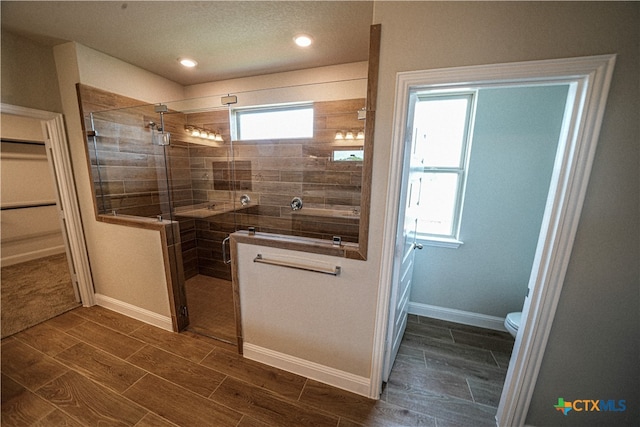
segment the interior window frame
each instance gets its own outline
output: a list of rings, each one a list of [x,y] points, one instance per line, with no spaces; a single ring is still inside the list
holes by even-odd
[[[290,104],[292,103],[270,105],[242,107],[232,109],[231,116],[231,127],[233,140],[240,141],[280,140],[299,139],[313,138],[314,134],[314,123],[315,113],[314,106],[312,102]],[[288,136],[269,135],[258,138],[244,138],[241,131],[242,121],[242,116],[250,114],[263,113],[293,111],[300,111],[303,110],[311,110],[312,115],[309,124],[311,135]],[[261,130],[262,135],[264,135],[264,130]]]
[[[427,245],[456,248],[463,244],[460,238],[460,234],[462,222],[462,217],[470,157],[477,101],[478,90],[454,90],[456,91],[436,92],[431,91],[419,93],[414,99],[415,103],[434,99],[442,100],[466,98],[468,100],[466,111],[462,145],[457,167],[446,166],[424,166],[421,179],[426,179],[426,174],[458,174],[458,179],[452,221],[452,229],[450,234],[438,234],[421,231],[419,225],[416,228],[416,239]]]

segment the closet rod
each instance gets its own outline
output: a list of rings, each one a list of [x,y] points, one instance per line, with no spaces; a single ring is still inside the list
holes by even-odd
[[[28,145],[36,145],[45,146],[45,142],[39,141],[18,140],[9,139],[5,138],[2,138],[0,142],[7,143],[21,144]]]
[[[23,204],[18,204],[6,206],[1,206],[0,210],[4,211],[5,210],[26,209],[31,208],[45,207],[52,206],[56,206],[56,202],[49,202],[45,203]]]

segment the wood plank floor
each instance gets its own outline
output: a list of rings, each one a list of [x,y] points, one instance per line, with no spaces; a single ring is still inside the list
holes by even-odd
[[[342,427],[365,426],[472,426],[495,425],[493,420],[513,341],[508,335],[410,316],[410,322],[390,379],[379,401],[372,400],[299,376],[244,359],[235,352],[234,346],[189,332],[177,334],[158,329],[96,306],[89,308],[78,308],[2,340],[2,393],[1,422],[3,426],[192,426],[325,426]]]

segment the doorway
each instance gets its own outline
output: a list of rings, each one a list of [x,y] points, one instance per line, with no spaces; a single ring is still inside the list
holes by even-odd
[[[603,56],[528,62],[399,73],[396,97],[396,109],[388,202],[388,213],[385,225],[381,291],[382,298],[378,307],[380,322],[374,352],[384,356],[375,360],[372,381],[372,395],[381,388],[385,362],[393,353],[384,349],[386,337],[398,333],[387,322],[397,318],[391,298],[398,274],[394,261],[397,231],[403,224],[396,206],[404,206],[402,187],[402,160],[406,141],[412,140],[406,133],[406,123],[410,114],[408,101],[411,90],[418,88],[444,89],[469,87],[469,85],[568,84],[570,88],[566,109],[541,230],[523,310],[523,320],[516,340],[496,418],[499,425],[523,425],[549,332],[565,274],[588,180],[615,59],[614,55]]]
[[[62,118],[60,114],[3,104],[2,151],[3,194],[2,207],[2,337],[8,336],[83,304],[92,305],[92,288],[73,181],[70,174],[68,153]]]

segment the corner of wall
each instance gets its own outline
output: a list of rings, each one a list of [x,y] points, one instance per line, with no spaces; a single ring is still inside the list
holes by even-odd
[[[151,72],[142,69],[118,59],[75,42],[80,81],[81,83],[114,93],[152,103],[180,100],[184,98],[184,87],[179,84]]]
[[[87,164],[87,157],[76,88],[76,83],[85,83],[100,88],[104,87],[100,78],[107,73],[114,73],[105,81],[105,85],[119,81],[128,81],[119,88],[125,91],[130,87],[140,83],[140,77],[152,74],[139,69],[137,74],[131,77],[125,73],[130,72],[132,66],[73,42],[55,46],[54,55],[67,131],[78,198],[94,282],[95,292],[108,301],[119,301],[120,305],[134,307],[166,317],[170,312],[161,244],[160,232],[156,230],[146,230],[97,222],[94,207],[92,181]],[[182,94],[182,87],[176,84],[166,86]],[[150,93],[154,79],[145,84],[145,89]]]

